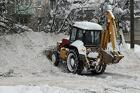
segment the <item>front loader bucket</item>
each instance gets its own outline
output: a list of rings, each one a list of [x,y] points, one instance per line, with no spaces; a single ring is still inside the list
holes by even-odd
[[[50,61],[51,60],[53,59],[51,58],[53,53],[53,52],[57,50],[57,47],[53,46],[48,46],[48,47],[44,52],[44,53]]]
[[[99,51],[102,57],[102,59],[101,63],[110,64],[115,64],[120,62],[120,60],[124,57],[121,53],[120,55],[120,52],[114,52],[116,51],[112,52],[103,50],[101,50]]]
[[[52,59],[51,57],[53,52],[51,51],[53,50],[45,50],[45,54],[49,60],[53,60]]]

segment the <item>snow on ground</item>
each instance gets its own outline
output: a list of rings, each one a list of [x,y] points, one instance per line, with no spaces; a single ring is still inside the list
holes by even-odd
[[[51,87],[47,85],[43,86],[25,86],[21,85],[19,86],[15,86],[17,87],[11,86],[4,86],[0,87],[0,93],[84,93],[83,90],[72,90],[61,88],[55,87]]]
[[[60,67],[54,67],[46,57],[43,53],[44,50],[51,46],[56,44],[56,41],[61,40],[61,38],[67,37],[65,36],[67,35],[60,34],[56,35],[52,33],[39,32],[35,32],[29,31],[30,32],[25,32],[20,34],[16,34],[10,35],[0,36],[0,85],[1,85],[0,89],[0,93],[140,93],[140,54],[140,46],[136,44],[136,48],[135,50],[123,49],[122,52],[125,57],[124,58],[119,64],[111,65],[108,66],[105,73],[101,75],[95,76],[88,74],[82,75],[82,76],[64,72],[62,68]]]

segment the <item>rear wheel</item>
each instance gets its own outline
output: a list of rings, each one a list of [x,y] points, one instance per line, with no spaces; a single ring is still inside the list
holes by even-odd
[[[106,64],[97,64],[99,65],[95,66],[95,70],[91,71],[93,75],[94,74],[101,74],[105,72],[106,68]]]
[[[75,73],[80,74],[81,74],[81,73],[83,69],[83,67],[82,62],[80,62],[77,55],[74,51],[70,51],[67,58],[67,69],[69,72],[77,74]]]
[[[102,58],[103,60],[102,55],[103,54],[99,54],[99,56],[96,61],[97,63],[94,68],[95,69],[91,71],[93,75],[94,74],[97,75],[101,74],[105,72],[106,68],[107,65],[105,63],[101,63],[102,60],[103,62]]]
[[[57,51],[54,51],[52,54],[51,58],[53,65],[58,66],[59,62],[59,57]]]

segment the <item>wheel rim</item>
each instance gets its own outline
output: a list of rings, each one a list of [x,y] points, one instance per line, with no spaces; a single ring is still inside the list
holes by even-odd
[[[69,64],[73,67],[74,66],[74,62],[75,62],[74,58],[71,58],[70,61],[71,64]]]
[[[102,65],[97,65],[96,68],[96,72],[100,73],[101,72],[103,68]]]
[[[100,73],[102,71],[103,67],[101,64],[96,65],[96,68],[95,69],[97,73]],[[98,64],[101,60],[99,57],[97,60],[97,62]]]
[[[75,59],[74,54],[70,53],[67,59],[67,65],[68,69],[70,72],[74,72],[75,70]]]
[[[56,57],[53,53],[52,55],[52,63],[54,64],[56,61]]]

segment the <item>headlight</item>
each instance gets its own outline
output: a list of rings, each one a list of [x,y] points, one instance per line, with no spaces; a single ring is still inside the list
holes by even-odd
[[[83,48],[82,51],[85,52],[87,50]]]

